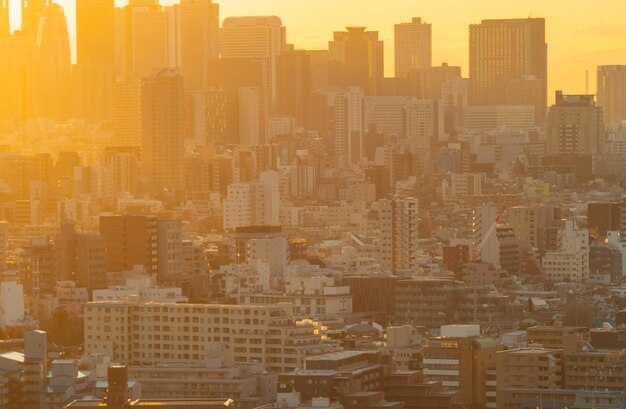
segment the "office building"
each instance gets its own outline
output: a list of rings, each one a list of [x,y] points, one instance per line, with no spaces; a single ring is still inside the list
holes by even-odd
[[[340,167],[348,168],[357,163],[361,160],[362,156],[363,132],[363,92],[361,88],[355,87],[349,87],[338,92],[334,98],[335,154]]]
[[[601,239],[607,237],[607,231],[621,231],[621,218],[623,210],[622,209],[626,208],[626,203],[614,202],[613,203],[607,202],[603,203],[600,202],[596,203],[589,203],[587,209],[588,226],[591,232]]]
[[[185,0],[174,6],[176,13],[178,33],[177,34],[178,62],[184,81],[185,91],[189,91],[205,89],[207,85],[208,65],[209,59],[219,57],[219,5],[214,3],[210,0]]]
[[[45,11],[38,23],[38,27],[36,43],[35,76],[35,86],[36,97],[35,102],[38,117],[53,119],[66,119],[69,113],[69,96],[71,73],[71,61],[69,37],[65,15],[62,7],[55,3],[51,3],[45,7]]]
[[[122,146],[141,146],[141,80],[128,76],[117,78],[112,85],[113,103],[113,108],[112,112],[114,136],[115,145]]]
[[[626,65],[600,65],[597,69],[597,105],[602,108],[604,117],[604,124],[609,129],[617,129],[623,126],[623,121],[626,120]]]
[[[163,70],[155,74],[142,79],[141,88],[141,137],[142,163],[143,169],[149,181],[149,187],[152,192],[164,194],[177,198],[181,193],[184,183],[184,173],[183,156],[184,152],[183,129],[183,79],[176,70]]]
[[[380,220],[380,248],[381,266],[385,272],[389,272],[394,275],[404,272],[415,272],[419,271],[418,258],[418,203],[416,198],[403,198],[396,197],[381,201]]]
[[[277,59],[277,90],[276,111],[281,114],[290,116],[294,118],[296,125],[303,126],[308,113],[310,103],[312,79],[311,55],[305,50],[284,51]]]
[[[335,31],[333,40],[329,41],[329,53],[328,57],[329,67],[330,84],[341,87],[352,86],[360,87],[366,95],[377,95],[384,75],[384,54],[383,41],[378,39],[378,31],[366,31],[366,27],[347,27],[345,31]]]
[[[411,22],[396,24],[394,26],[394,45],[395,67],[395,77],[402,77],[416,69],[430,68],[432,64],[432,29],[431,24],[424,22],[418,17],[414,17]]]
[[[96,63],[108,65],[114,65],[114,0],[76,0],[76,14],[77,64],[81,64]]]
[[[245,17],[229,17],[224,20],[220,32],[220,57],[225,58],[237,58],[256,59],[262,61],[263,67],[263,86],[268,91],[270,104],[274,105],[276,101],[278,79],[277,74],[277,58],[286,48],[286,30],[278,16],[247,16]]]
[[[0,4],[0,37],[6,37],[10,36],[11,32],[10,27],[10,5],[8,0],[3,0]]]
[[[562,155],[595,155],[604,153],[605,137],[602,108],[595,105],[593,95],[565,95],[560,91],[556,91],[555,105],[551,106],[548,118],[546,134],[547,144],[546,150],[547,154]]]
[[[545,39],[545,18],[530,18],[524,19],[484,20],[478,24],[470,24],[470,56],[469,60],[470,105],[534,105],[536,114],[535,118],[537,125],[543,122],[547,105],[547,47]],[[524,94],[512,100],[510,96],[514,93],[507,93],[507,89],[516,87],[528,89],[528,84],[518,84],[525,82],[539,82],[538,92],[529,99]]]

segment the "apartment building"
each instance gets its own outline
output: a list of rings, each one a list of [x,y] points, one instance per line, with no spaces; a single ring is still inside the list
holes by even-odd
[[[85,353],[106,353],[116,361],[132,365],[152,365],[174,363],[193,363],[207,360],[210,356],[212,343],[221,343],[232,351],[234,363],[261,363],[269,372],[283,372],[303,368],[303,361],[306,357],[334,351],[339,348],[325,337],[318,323],[310,320],[296,321],[292,317],[291,306],[268,306],[147,303],[132,304],[120,302],[92,302],[86,304],[84,309],[85,325]]]

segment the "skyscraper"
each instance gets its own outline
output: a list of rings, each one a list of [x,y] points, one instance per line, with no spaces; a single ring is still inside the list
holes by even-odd
[[[36,40],[36,89],[37,116],[55,119],[62,119],[68,115],[69,103],[69,94],[71,71],[71,58],[68,31],[64,12],[62,7],[55,3],[50,3],[45,9],[44,13],[40,20]]]
[[[257,59],[263,61],[264,85],[268,91],[270,103],[274,104],[276,100],[277,80],[277,56],[287,49],[286,40],[286,30],[278,16],[252,16],[250,17],[228,17],[223,21],[220,33],[220,53],[222,58],[238,58]]]
[[[37,36],[40,18],[44,15],[46,7],[50,4],[50,0],[21,0],[22,20],[21,33],[26,36],[33,37]]]
[[[89,63],[114,64],[114,0],[76,0],[76,40],[77,62],[79,64]]]
[[[470,25],[470,51],[469,55],[470,105],[528,105],[530,101],[536,108],[536,120],[539,124],[544,118],[547,105],[547,46],[545,40],[545,20],[541,18],[530,18],[526,19],[484,20],[479,24]],[[508,89],[523,88],[527,89],[538,81],[541,83],[536,92],[530,95],[521,95],[516,98],[510,98]]]
[[[555,105],[550,108],[546,133],[547,145],[546,149],[548,154],[565,155],[569,154],[578,155],[591,155],[603,153],[605,138],[603,121],[602,108],[595,105],[593,95],[563,95],[562,91],[556,91]]]
[[[626,65],[606,65],[597,67],[597,105],[602,108],[604,116],[604,123],[607,127],[615,129],[619,127],[626,118]]]
[[[0,0],[0,37],[6,37],[10,35],[10,9],[9,0]]]
[[[383,41],[378,39],[378,31],[365,31],[366,27],[347,27],[345,31],[334,32],[334,38],[329,43],[329,72],[331,85],[340,86],[358,86],[368,95],[377,95],[378,89],[384,76],[384,52]]]
[[[219,4],[213,4],[212,0],[182,0],[175,8],[178,21],[178,62],[184,81],[185,90],[197,90],[206,88],[207,82],[207,69],[208,59],[219,57]]]
[[[335,153],[339,167],[348,167],[360,161],[362,155],[363,129],[363,91],[358,87],[349,87],[338,92],[334,99],[335,148]]]
[[[385,272],[389,272],[395,275],[401,272],[417,272],[419,264],[418,261],[418,201],[414,198],[406,198],[394,197],[392,198],[383,200],[380,212],[380,249],[382,266]]]
[[[183,137],[183,79],[176,69],[164,69],[155,74],[142,78],[141,91],[141,108],[142,154],[143,170],[148,178],[150,190],[156,193],[165,193],[173,197],[178,197],[184,184],[183,165],[184,144]]]
[[[410,72],[415,69],[421,69],[430,68],[432,63],[432,29],[431,24],[424,22],[418,17],[414,17],[411,22],[405,23],[395,24],[394,29],[395,70],[395,77],[404,77]]]

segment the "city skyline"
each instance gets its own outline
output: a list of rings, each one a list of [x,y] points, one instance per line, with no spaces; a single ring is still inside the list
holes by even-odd
[[[545,2],[534,0],[520,2],[507,1],[463,2],[464,10],[458,12],[458,0],[446,0],[433,3],[416,4],[408,0],[395,1],[392,10],[371,1],[367,2],[367,11],[359,11],[357,0],[343,0],[340,5],[326,0],[319,2],[308,1],[291,4],[276,0],[231,0],[220,2],[220,22],[230,16],[259,15],[278,15],[287,29],[287,41],[295,45],[296,49],[324,49],[332,38],[332,31],[343,30],[347,26],[366,26],[368,30],[379,31],[385,47],[385,76],[393,76],[394,71],[393,38],[394,25],[416,16],[433,26],[433,66],[447,61],[450,65],[462,65],[464,77],[468,75],[468,63],[469,25],[478,23],[483,19],[541,17],[546,18],[546,40],[548,44],[548,103],[554,102],[554,90],[563,89],[575,93],[586,93],[586,71],[589,71],[588,93],[595,93],[595,66],[623,63],[626,58],[626,28],[620,22],[620,17],[626,14],[626,3],[622,0],[602,0],[592,7],[586,2],[579,0],[569,2],[557,1]],[[72,48],[73,61],[75,59],[75,0],[59,0],[66,14]],[[18,28],[20,20],[19,0],[10,0],[12,29]],[[124,6],[128,1],[115,0],[116,7]],[[174,5],[174,0],[161,0],[162,5]],[[453,7],[457,12],[449,14]]]

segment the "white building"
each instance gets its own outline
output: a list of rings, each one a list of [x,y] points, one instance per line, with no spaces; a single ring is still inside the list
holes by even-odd
[[[559,235],[560,245],[558,249],[546,253],[542,260],[542,264],[543,270],[546,280],[553,282],[560,282],[564,281],[573,282],[586,282],[589,278],[589,233],[587,229],[581,229],[577,227],[574,220],[566,220],[565,227],[561,230]]]
[[[0,329],[9,326],[17,326],[21,325],[25,317],[24,294],[23,285],[15,282],[8,281],[4,282],[0,282]]]
[[[206,347],[211,344],[222,344],[231,349],[235,363],[261,363],[269,372],[288,372],[303,367],[305,357],[331,352],[339,348],[328,340],[320,324],[310,320],[296,321],[291,318],[291,309],[288,305],[277,306],[147,303],[132,304],[115,302],[92,302],[86,304],[84,309],[85,331],[84,345],[86,354],[102,353],[111,356],[113,360],[131,365],[195,364],[213,359],[213,349]]]
[[[223,203],[223,215],[224,229],[234,229],[238,227],[261,225],[278,225],[280,212],[280,199],[278,173],[274,171],[265,171],[261,173],[259,182],[235,183],[228,186],[227,197]]]
[[[93,290],[92,301],[116,301],[139,302],[187,303],[188,298],[182,294],[182,289],[177,287],[157,287],[154,277],[145,275],[128,276],[126,280],[126,285],[120,286],[115,286],[104,289]]]
[[[246,259],[252,261],[260,261],[269,264],[271,278],[284,278],[286,266],[288,261],[288,243],[286,237],[269,237],[267,238],[259,238],[246,241]]]

